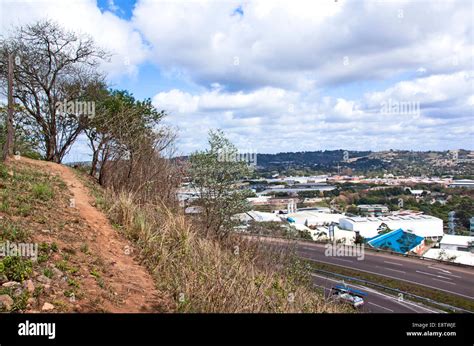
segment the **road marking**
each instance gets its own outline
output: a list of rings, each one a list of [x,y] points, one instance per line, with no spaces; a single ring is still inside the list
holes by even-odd
[[[446,313],[445,311],[439,310],[432,310],[435,308],[428,308],[420,303],[416,303],[409,301],[406,299],[405,299],[402,301],[400,301],[398,297],[393,297],[393,301],[417,313],[419,313],[421,312],[408,306],[409,305],[422,309],[429,312],[430,313]]]
[[[312,247],[302,246],[301,249],[308,250],[314,250],[316,249]]]
[[[393,271],[398,272],[405,274],[407,273],[404,271],[393,269],[385,267],[383,267],[384,269]]]
[[[386,263],[399,266],[403,266],[403,264],[392,262],[388,261],[384,261],[382,262]]]
[[[451,274],[451,273],[450,271],[439,268],[438,267],[428,266],[428,268],[433,269],[435,269],[441,271],[445,273]]]
[[[392,312],[394,312],[394,310],[381,306],[372,302],[368,302],[368,304],[370,304],[386,310]]]
[[[417,313],[420,312],[408,306],[409,305],[429,312],[430,313],[445,313],[444,311],[426,307],[423,304],[411,302],[412,301],[406,300],[400,301],[399,298],[376,290],[372,288],[356,284],[351,283],[351,287],[357,288],[363,291],[369,292],[373,294],[381,296],[385,299],[389,300]],[[339,283],[342,281],[340,280],[334,279],[316,274],[315,273],[311,273],[312,276],[331,281]],[[315,284],[315,286],[324,287],[319,285]],[[326,288],[325,289],[330,291],[330,289]],[[372,302],[367,302],[370,303]]]
[[[337,258],[333,258],[336,260],[347,262],[351,263],[355,263],[353,261],[345,259]]]
[[[471,299],[474,299],[474,297],[470,296],[460,293],[437,287],[430,286],[430,285],[418,282],[391,276],[389,275],[379,273],[361,269],[355,268],[350,268],[356,271],[366,272],[369,273],[394,279],[398,280],[412,283],[427,287],[438,290],[446,292]],[[335,264],[335,263],[325,261],[317,260],[308,257],[300,256],[301,258],[315,262],[319,262],[338,266],[343,268],[347,268],[343,266]]]
[[[452,274],[445,274],[443,275],[450,276],[457,278],[461,278],[463,277]]]
[[[427,267],[431,269],[436,269],[441,271],[445,274],[444,275],[455,277],[458,278],[462,278],[461,276],[455,275],[450,272],[446,270],[441,269],[436,267],[433,267],[429,266],[431,267]]]
[[[432,279],[438,281],[445,283],[453,285],[457,285],[455,283],[451,282],[449,282],[435,278]]]
[[[439,275],[434,274],[421,271],[416,270],[416,272],[427,275],[434,276],[438,278],[442,278],[444,279],[451,280],[453,279],[449,278]]]

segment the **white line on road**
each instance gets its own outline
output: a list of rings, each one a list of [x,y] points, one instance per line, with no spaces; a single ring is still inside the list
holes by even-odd
[[[445,283],[453,285],[457,285],[455,283],[451,282],[449,282],[435,278],[432,279],[434,280]]]
[[[394,310],[381,306],[372,302],[368,302],[368,304],[370,304],[386,310],[392,312],[394,312]]]
[[[427,267],[431,269],[436,269],[441,271],[445,274],[444,275],[455,277],[458,278],[462,278],[461,276],[455,275],[450,272],[446,270],[441,269],[436,267],[433,267],[429,266],[431,267]]]
[[[334,260],[345,261],[343,262],[355,263],[353,261],[345,259],[338,258],[334,258]]]
[[[301,249],[308,250],[315,250],[314,247],[301,246]]]
[[[431,266],[427,266],[429,267],[427,268],[434,269],[441,271],[445,273],[451,274],[451,272],[447,270],[436,267]]]
[[[399,266],[403,266],[403,264],[392,262],[388,261],[384,261],[382,262],[386,263]]]
[[[420,311],[411,307],[413,307],[427,311],[430,313],[443,313],[443,310],[436,310],[433,308],[429,308],[419,303],[411,302],[407,300],[399,301],[399,297],[395,297],[388,294],[383,293],[372,288],[364,286],[351,283],[351,287],[357,288],[363,291],[369,292],[373,294],[378,295],[382,297],[387,300],[397,303],[402,306],[414,312],[419,313]],[[339,283],[342,281],[338,280],[319,275],[318,274],[312,273],[311,275],[315,277]],[[320,285],[315,285],[318,286]],[[367,302],[370,303],[372,302]]]
[[[417,273],[425,274],[426,275],[435,276],[435,277],[449,280],[453,280],[450,278],[449,278],[439,275],[425,272],[416,270]]]
[[[384,268],[384,269],[393,271],[398,272],[405,274],[407,273],[404,271],[393,269],[385,267]]]
[[[358,271],[365,272],[382,276],[387,277],[393,279],[399,280],[416,284],[434,289],[440,290],[446,292],[471,299],[474,299],[474,297],[460,293],[447,290],[439,287],[435,287],[419,282],[400,278],[391,276],[386,274],[379,273],[362,269],[356,268],[350,268],[356,271]],[[319,262],[334,265],[345,268],[344,266],[338,265],[334,263],[320,260],[316,260],[313,258],[302,256],[300,256],[301,258],[315,262]]]

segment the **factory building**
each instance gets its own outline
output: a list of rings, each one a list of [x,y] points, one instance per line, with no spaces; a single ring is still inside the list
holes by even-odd
[[[340,218],[345,216],[341,214],[330,213],[318,210],[300,210],[286,215],[284,216],[291,218],[294,223],[301,224],[309,226],[319,226],[329,224],[333,222],[338,222]]]
[[[379,233],[388,229],[395,230],[400,229],[412,232],[418,236],[433,240],[439,240],[443,235],[443,222],[441,219],[427,215],[409,215],[405,216],[366,217],[347,217],[339,219],[339,228],[357,232],[364,238],[372,238],[378,235]]]
[[[446,234],[448,235],[444,235],[440,242],[440,249],[451,250],[470,252],[474,252],[474,237],[472,236],[450,235]]]
[[[474,188],[474,180],[466,179],[462,179],[460,180],[455,180],[450,184],[449,185],[450,188],[459,188],[457,187],[466,188]]]
[[[373,204],[369,205],[358,205],[357,207],[359,211],[362,215],[369,216],[377,216],[386,215],[389,211],[388,207],[384,205],[376,204]]]

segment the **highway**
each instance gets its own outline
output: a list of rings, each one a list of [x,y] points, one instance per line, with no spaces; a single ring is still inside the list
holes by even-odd
[[[346,283],[348,287],[355,288],[368,294],[368,296],[364,299],[365,303],[359,310],[366,313],[440,313],[443,311],[430,307],[424,306],[420,304],[409,301],[405,299],[401,301],[398,297],[363,286],[350,283]],[[323,289],[326,297],[330,297],[330,291],[333,286],[337,284],[342,284],[341,280],[325,277],[318,274],[313,274],[313,281],[315,286]]]
[[[433,261],[410,258],[378,252],[369,251],[364,251],[364,258],[360,260],[356,257],[326,256],[325,253],[326,248],[324,244],[313,243],[300,241],[290,241],[272,238],[260,237],[259,240],[280,246],[293,246],[297,253],[300,257],[318,262],[330,264],[365,272],[412,283],[443,291],[470,299],[474,299],[474,269],[465,267],[460,267],[453,265],[443,264]]]

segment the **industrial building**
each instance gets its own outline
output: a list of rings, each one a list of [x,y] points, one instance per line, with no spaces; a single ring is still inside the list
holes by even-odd
[[[419,236],[432,240],[438,240],[444,235],[443,230],[443,222],[441,219],[427,215],[408,215],[406,216],[395,216],[373,217],[347,217],[339,219],[339,227],[345,229],[357,232],[364,238],[372,238],[378,235],[382,231],[388,228],[393,230],[402,229],[406,231],[410,231]]]
[[[451,250],[470,252],[474,252],[474,236],[469,236],[453,235],[447,234],[443,236],[440,242],[440,249]]]
[[[460,180],[455,180],[450,184],[449,185],[450,188],[455,188],[459,187],[468,188],[474,188],[474,180],[466,179],[462,179]]]
[[[448,261],[467,265],[474,266],[474,236],[466,236],[446,234],[441,240],[438,248],[430,248],[427,252],[423,254],[423,257],[435,259]]]
[[[364,215],[367,216],[379,216],[387,214],[389,211],[388,207],[384,205],[378,204],[372,204],[368,205],[358,205],[357,207],[359,212]]]
[[[383,234],[378,235],[368,240],[367,244],[372,247],[384,250],[392,251],[404,254],[406,253],[413,252],[419,254],[423,253],[424,245],[424,238],[417,235],[413,233],[405,231],[402,229],[398,229],[393,231]]]
[[[333,225],[332,231],[333,233],[329,230],[329,226],[321,226],[316,228],[315,230],[311,229],[309,231],[314,241],[319,241],[332,240],[337,242],[341,244],[350,245],[354,245],[356,237],[356,232],[340,229],[337,225]]]
[[[319,226],[329,224],[333,222],[337,223],[340,218],[344,217],[344,215],[340,214],[324,212],[319,210],[298,210],[297,212],[286,214],[285,216],[294,220],[294,223],[301,224],[309,226]]]
[[[281,222],[282,220],[277,214],[269,212],[265,212],[255,211],[254,210],[244,213],[236,214],[234,217],[244,223],[248,223],[249,221],[264,222]]]

